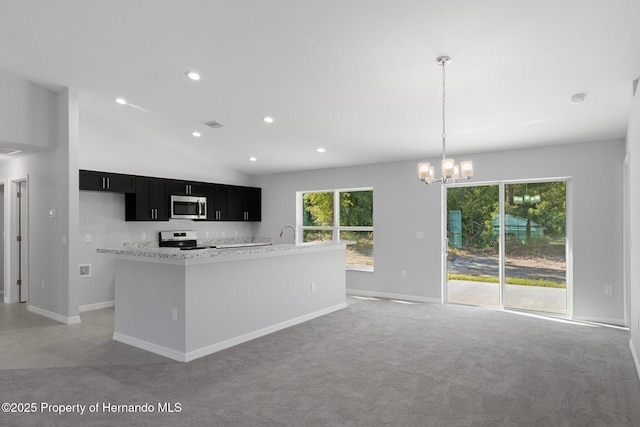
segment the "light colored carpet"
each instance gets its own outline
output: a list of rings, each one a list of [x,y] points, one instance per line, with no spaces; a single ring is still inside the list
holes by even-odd
[[[101,405],[97,413],[59,415],[39,412],[27,414],[0,413],[0,426],[97,426],[437,426],[640,426],[640,384],[628,346],[628,331],[565,323],[475,307],[432,304],[401,304],[386,300],[363,300],[334,313],[186,364],[177,362],[10,370],[0,370],[0,402]],[[104,402],[117,405],[150,404],[156,409],[153,413],[110,413],[103,410]],[[158,402],[180,403],[180,412],[159,413]]]

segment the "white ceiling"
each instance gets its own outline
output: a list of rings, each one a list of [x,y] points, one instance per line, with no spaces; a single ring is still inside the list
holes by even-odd
[[[0,67],[52,87],[67,86],[79,89],[81,109],[127,125],[143,126],[175,144],[176,150],[193,150],[198,156],[209,156],[243,172],[255,174],[432,157],[439,155],[441,127],[441,69],[434,60],[442,54],[453,57],[447,69],[447,140],[449,153],[458,155],[503,149],[624,138],[633,80],[640,76],[640,0],[268,0],[120,0],[106,1],[66,0],[0,0]],[[188,81],[183,73],[195,69],[203,75],[200,82]],[[587,93],[584,104],[572,104],[569,98],[579,92]],[[213,131],[201,123],[215,119],[226,125]],[[120,95],[135,106],[117,106],[113,100]],[[269,126],[260,119],[271,114],[276,121]],[[203,133],[197,141],[190,135],[194,129]],[[327,148],[323,155],[314,151],[320,146]],[[249,155],[259,159],[249,163]]]

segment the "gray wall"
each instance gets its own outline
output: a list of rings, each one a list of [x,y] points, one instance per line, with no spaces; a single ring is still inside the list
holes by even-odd
[[[146,240],[158,241],[158,231],[179,229],[196,230],[198,237],[205,238],[208,232],[210,238],[218,238],[239,236],[244,237],[252,236],[252,224],[239,222],[202,222],[187,220],[174,220],[159,222],[146,222],[124,221],[125,209],[124,194],[89,191],[80,191],[79,200],[80,207],[78,244],[80,249],[77,264],[92,264],[92,276],[80,279],[80,295],[79,302],[81,311],[110,305],[114,299],[115,261],[112,256],[96,253],[96,248],[112,248],[121,247],[123,242],[140,241],[144,232]],[[90,234],[91,241],[87,243],[87,234]]]
[[[627,149],[630,161],[629,163],[630,183],[629,193],[630,197],[629,204],[630,232],[628,243],[630,251],[630,316],[631,344],[637,369],[640,376],[640,361],[638,357],[640,353],[640,241],[640,123],[640,93],[636,93],[632,101],[627,137]],[[637,242],[634,248],[632,242]]]
[[[79,246],[78,264],[92,264],[92,276],[79,279],[79,303],[81,311],[111,305],[114,299],[115,260],[110,256],[96,253],[96,247],[120,247],[125,242],[142,240],[143,232],[146,240],[158,241],[158,231],[182,229],[196,230],[198,237],[218,238],[239,236],[243,237],[252,236],[252,224],[239,222],[197,222],[189,220],[172,220],[165,222],[125,222],[124,195],[103,192],[81,191],[79,195],[79,229],[76,240]],[[142,151],[140,142],[153,138],[144,128],[128,127],[112,121],[107,117],[80,110],[80,123],[79,168],[103,171],[242,185],[250,184],[250,177],[224,166],[209,158],[190,158],[175,148],[179,142],[168,140],[153,140],[157,148],[154,152]],[[87,233],[92,241],[87,242]]]
[[[77,177],[70,176],[69,170],[77,170],[78,102],[77,93],[66,89],[56,93],[46,89],[34,87],[33,83],[16,81],[14,77],[9,76],[9,81],[31,89],[15,94],[19,99],[2,98],[0,110],[10,109],[15,102],[29,108],[21,111],[21,116],[14,118],[24,124],[33,122],[35,127],[43,127],[38,131],[33,130],[15,134],[23,145],[49,145],[45,150],[4,161],[0,165],[0,176],[9,184],[14,177],[28,177],[28,274],[24,284],[28,286],[29,309],[67,323],[79,322],[76,278],[69,272],[77,257],[76,240],[68,237],[77,235],[77,204],[78,184]],[[49,212],[53,208],[58,214],[54,217],[49,217]],[[0,75],[0,81],[4,80],[5,75]],[[38,119],[44,122],[38,126]]]
[[[255,183],[263,188],[263,220],[255,232],[260,235],[276,237],[284,224],[295,223],[295,191],[361,187],[374,187],[374,242],[375,272],[347,271],[347,288],[393,295],[403,295],[423,300],[441,300],[441,185],[426,186],[417,180],[417,160],[411,161],[293,173],[258,176]],[[571,177],[573,181],[574,220],[574,313],[576,317],[623,324],[622,245],[622,167],[624,156],[624,142],[619,140],[460,156],[474,161],[475,183],[500,180],[512,180],[557,177]],[[604,296],[604,285],[613,285],[613,296]],[[424,233],[424,240],[415,240],[417,230]],[[406,278],[400,278],[401,269],[407,271]]]
[[[0,100],[0,142],[8,143],[14,148],[18,148],[21,144],[40,148],[50,148],[56,146],[56,99],[52,91],[13,74],[0,70],[0,92],[2,96]]]

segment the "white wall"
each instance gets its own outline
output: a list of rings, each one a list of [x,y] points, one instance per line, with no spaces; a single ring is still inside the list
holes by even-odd
[[[1,231],[0,248],[0,290],[4,295],[5,275],[5,237],[5,233],[8,237],[8,230],[5,230],[5,184],[1,182],[0,187],[0,227]],[[0,303],[2,303],[2,299],[0,299]]]
[[[0,103],[0,142],[5,143],[13,148],[20,148],[20,144],[44,148],[56,146],[56,115],[51,113],[56,111],[56,98],[51,96],[53,92],[43,87],[7,72],[0,70],[0,92],[2,96]]]
[[[637,92],[632,101],[627,134],[627,150],[629,154],[630,162],[629,172],[630,176],[630,195],[629,206],[630,228],[630,289],[630,317],[631,347],[633,352],[637,370],[640,375],[640,334],[640,219],[640,167],[636,166],[640,164],[640,93]]]
[[[16,120],[26,124],[41,117],[47,123],[54,123],[53,132],[47,124],[47,135],[33,135],[27,132],[22,136],[29,138],[26,143],[34,145],[45,140],[54,141],[50,147],[36,153],[10,159],[0,164],[0,175],[8,184],[15,177],[28,177],[28,283],[28,301],[29,309],[66,323],[78,322],[77,285],[70,273],[70,266],[75,263],[76,239],[69,240],[70,233],[77,236],[77,205],[78,181],[69,175],[69,170],[77,169],[76,150],[78,128],[77,124],[78,114],[77,93],[65,89],[58,93],[42,88],[14,94],[18,99],[0,99],[2,105],[18,103],[26,108]],[[57,214],[50,218],[49,213],[53,208]],[[33,85],[27,82],[25,86]],[[9,81],[14,82],[13,76]]]
[[[412,161],[294,173],[268,175],[257,177],[255,184],[263,188],[262,221],[256,231],[258,235],[277,236],[283,225],[295,223],[295,195],[297,191],[360,187],[374,187],[374,247],[375,269],[374,273],[347,271],[347,288],[439,300],[441,296],[441,185],[426,186],[417,179],[417,161]],[[618,141],[576,144],[542,148],[460,156],[474,161],[475,174],[474,182],[556,177],[572,177],[574,202],[574,316],[615,323],[623,323],[622,252],[622,165],[624,157],[624,142]],[[604,285],[613,285],[613,296],[604,296]],[[416,231],[424,232],[424,240],[415,240]],[[407,278],[400,278],[401,269],[407,272]]]
[[[142,127],[126,127],[104,116],[100,116],[85,110],[80,111],[80,133],[79,162],[80,168],[84,169],[140,175],[240,185],[247,185],[251,182],[249,176],[221,164],[214,159],[204,156],[191,156],[179,148],[183,142],[168,139],[160,140],[156,133],[150,133]],[[147,148],[151,146],[155,148],[151,153]]]

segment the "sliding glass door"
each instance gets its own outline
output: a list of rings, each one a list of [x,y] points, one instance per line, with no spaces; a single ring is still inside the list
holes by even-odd
[[[492,222],[499,212],[499,185],[484,185],[480,186],[447,187],[447,280],[446,284],[447,300],[454,303],[501,307],[499,279],[500,274],[499,261],[498,228],[492,227]]]
[[[467,185],[446,187],[446,218],[447,248],[446,301],[454,303],[509,308],[567,315],[567,231],[567,184],[565,180],[553,181],[503,183],[487,185]]]
[[[567,314],[566,261],[566,182],[562,181],[505,184],[505,213],[504,217],[505,251],[505,307],[561,314]]]

